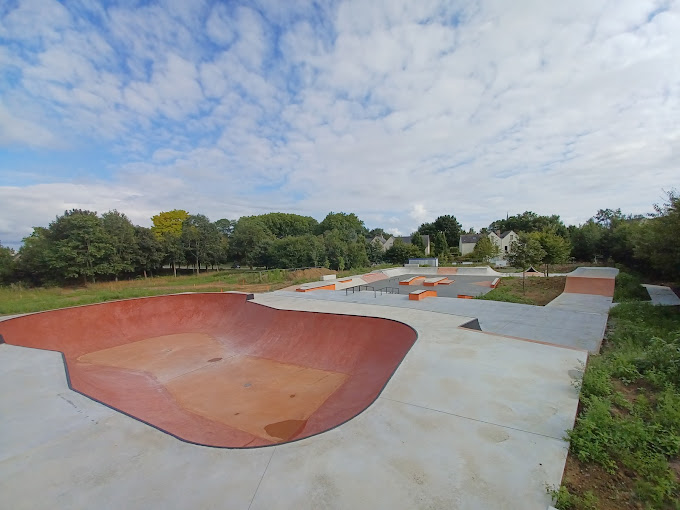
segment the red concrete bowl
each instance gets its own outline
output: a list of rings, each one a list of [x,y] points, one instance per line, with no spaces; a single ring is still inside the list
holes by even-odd
[[[62,352],[71,389],[182,440],[207,446],[240,448],[271,445],[305,438],[333,428],[360,414],[376,399],[418,336],[408,325],[387,319],[319,313],[279,310],[251,302],[249,295],[233,293],[206,293],[174,295],[118,301],[33,314],[0,322],[0,334],[7,344]]]

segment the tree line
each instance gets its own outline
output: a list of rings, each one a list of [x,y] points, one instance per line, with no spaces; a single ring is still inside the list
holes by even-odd
[[[619,209],[601,209],[584,224],[565,226],[558,216],[542,216],[529,212],[494,222],[489,226],[489,230],[513,230],[519,234],[519,239],[508,258],[512,266],[521,267],[542,263],[547,265],[561,262],[569,258],[575,261],[599,262],[622,265],[629,269],[656,279],[666,279],[670,281],[680,282],[680,196],[676,190],[666,192],[665,202],[654,205],[654,213],[646,215],[625,214]]]
[[[213,222],[203,214],[191,214],[183,210],[166,211],[153,216],[151,228],[134,225],[125,214],[114,210],[100,215],[91,211],[73,209],[59,216],[46,227],[35,227],[17,253],[0,245],[0,283],[20,281],[36,285],[73,282],[90,282],[140,276],[148,277],[170,269],[176,276],[178,267],[187,266],[198,272],[227,264],[243,264],[251,267],[294,268],[325,266],[337,270],[366,267],[384,260],[384,253],[370,242],[370,236],[382,233],[381,228],[370,232],[354,213],[330,213],[320,222],[311,217],[279,212],[241,218],[237,220],[221,219]]]
[[[458,249],[460,236],[466,233],[454,215],[444,215],[420,226],[406,244],[398,238],[386,252],[373,239],[377,236],[389,237],[382,228],[368,230],[355,213],[331,212],[320,222],[312,217],[278,212],[242,217],[237,220],[221,219],[213,222],[204,215],[180,210],[165,211],[153,216],[151,228],[134,225],[126,215],[115,210],[99,215],[95,212],[73,209],[56,218],[46,227],[35,227],[17,253],[0,244],[0,284],[21,281],[36,285],[52,283],[105,280],[141,276],[145,277],[186,266],[197,272],[234,263],[252,267],[295,268],[324,266],[336,270],[363,268],[384,262],[401,264],[411,257],[423,257],[426,251],[421,235],[430,235],[431,255],[440,257],[440,264],[461,259]],[[641,272],[653,272],[663,277],[678,280],[680,268],[680,213],[678,192],[668,192],[666,202],[655,206],[655,213],[646,216],[625,214],[619,209],[600,209],[589,221],[577,226],[565,226],[558,215],[542,216],[530,211],[497,220],[479,231],[482,236],[469,260],[487,261],[498,255],[497,247],[484,235],[494,231],[513,231],[520,235],[508,257],[511,264],[520,267],[541,264],[548,266],[571,258],[578,261],[600,261],[623,264]]]

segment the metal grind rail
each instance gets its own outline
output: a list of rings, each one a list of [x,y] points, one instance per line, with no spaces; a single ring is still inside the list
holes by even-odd
[[[400,289],[397,287],[388,287],[377,289],[375,287],[367,285],[358,285],[360,286],[350,287],[345,289],[346,297],[351,289],[353,295],[355,292],[368,291],[374,291],[374,296],[376,299],[379,292],[382,297],[383,293],[385,294],[400,294]]]

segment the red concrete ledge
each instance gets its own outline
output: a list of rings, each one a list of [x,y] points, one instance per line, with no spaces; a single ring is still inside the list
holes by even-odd
[[[69,388],[186,442],[215,447],[242,448],[272,445],[301,439],[329,430],[359,414],[375,400],[417,338],[415,330],[404,324],[387,319],[274,309],[248,301],[244,293],[183,294],[109,302],[28,315],[0,322],[0,334],[8,344],[63,352]]]

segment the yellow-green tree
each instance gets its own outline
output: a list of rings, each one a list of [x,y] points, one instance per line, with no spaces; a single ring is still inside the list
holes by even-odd
[[[161,243],[165,254],[165,260],[171,264],[174,276],[177,275],[176,268],[176,264],[182,258],[183,250],[181,239],[182,231],[182,225],[189,215],[186,210],[174,210],[160,213],[152,217],[153,226],[150,228],[154,234]]]

